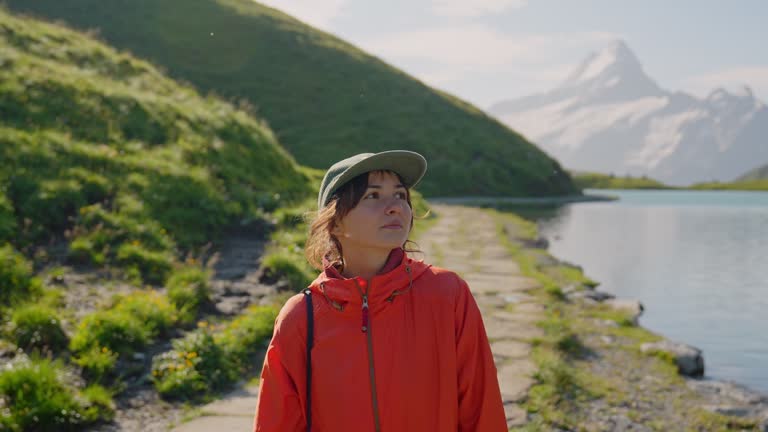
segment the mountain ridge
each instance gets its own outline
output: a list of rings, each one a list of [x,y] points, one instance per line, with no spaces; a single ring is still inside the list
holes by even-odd
[[[488,108],[490,112],[540,145],[570,170],[609,172],[633,175],[648,175],[667,183],[680,185],[713,180],[730,181],[761,162],[768,160],[768,146],[762,145],[761,136],[768,132],[768,110],[747,85],[734,93],[721,88],[713,89],[706,98],[698,98],[684,92],[664,90],[645,74],[640,63],[624,41],[616,41],[600,53],[587,56],[562,83],[550,91],[495,104]]]

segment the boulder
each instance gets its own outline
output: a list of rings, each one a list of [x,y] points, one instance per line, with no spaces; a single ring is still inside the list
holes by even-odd
[[[642,353],[652,354],[658,352],[664,352],[669,354],[674,360],[680,374],[693,377],[701,377],[704,373],[704,360],[700,350],[692,346],[667,340],[662,341],[642,344],[640,348]]]

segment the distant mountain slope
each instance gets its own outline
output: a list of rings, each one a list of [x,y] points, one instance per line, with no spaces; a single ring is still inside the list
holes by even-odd
[[[506,124],[518,130],[559,160],[568,169],[653,177],[665,183],[681,185],[710,180],[730,181],[768,158],[768,107],[756,99],[748,87],[735,94],[716,88],[704,101],[681,92],[670,92],[662,89],[645,74],[639,61],[623,41],[616,41],[601,52],[588,56],[561,85],[549,92],[495,104],[488,110]]]
[[[737,181],[763,180],[768,180],[768,164],[762,166],[752,170],[744,174],[737,179]]]
[[[278,144],[269,128],[247,113],[215,97],[202,98],[193,88],[175,83],[146,62],[117,51],[81,33],[34,20],[15,17],[0,8],[0,242],[9,241],[21,249],[67,235],[74,250],[99,264],[116,260],[123,246],[173,254],[176,245],[188,250],[212,240],[226,226],[260,218],[279,205],[300,201],[313,194],[310,182],[290,155]]]
[[[403,148],[421,152],[428,158],[431,168],[419,188],[425,195],[564,195],[578,192],[566,171],[538,148],[473,106],[429,87],[376,58],[333,36],[310,27],[282,13],[249,0],[6,0],[6,4],[14,10],[64,21],[80,28],[98,28],[100,36],[113,45],[133,52],[163,66],[173,76],[189,81],[204,91],[212,90],[227,97],[247,99],[257,107],[258,114],[267,120],[281,142],[301,164],[325,169],[334,161],[359,152]]]

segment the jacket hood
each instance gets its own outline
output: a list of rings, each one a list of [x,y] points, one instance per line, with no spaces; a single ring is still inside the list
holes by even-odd
[[[362,305],[362,299],[361,292],[365,293],[367,287],[368,300],[371,307],[393,300],[396,296],[410,289],[414,281],[422,275],[432,264],[427,264],[422,260],[416,261],[400,248],[395,248],[390,253],[387,262],[380,273],[373,276],[369,281],[360,277],[346,278],[340,274],[338,270],[329,263],[324,261],[325,268],[310,285],[309,289],[318,294],[323,295],[339,310],[343,310],[346,305]]]

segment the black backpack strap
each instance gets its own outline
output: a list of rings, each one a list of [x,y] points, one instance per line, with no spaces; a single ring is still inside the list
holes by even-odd
[[[306,366],[306,411],[305,415],[307,424],[307,431],[311,431],[311,380],[312,376],[311,359],[311,352],[313,344],[314,326],[312,297],[310,289],[306,289],[304,290],[307,315],[307,329]]]

